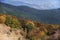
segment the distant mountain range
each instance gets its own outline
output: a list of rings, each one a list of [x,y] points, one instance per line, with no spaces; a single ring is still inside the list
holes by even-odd
[[[17,18],[22,17],[26,19],[30,19],[38,22],[41,22],[53,24],[60,24],[60,8],[58,9],[45,10],[39,10],[26,6],[15,6],[8,4],[0,2],[0,13],[5,14],[13,15],[19,17]]]
[[[18,1],[17,3],[17,1],[13,2],[9,2],[1,1],[1,2],[13,5],[18,6],[22,6],[23,5],[31,7],[36,9],[40,9],[43,10],[39,5],[27,3],[26,2],[22,2]]]

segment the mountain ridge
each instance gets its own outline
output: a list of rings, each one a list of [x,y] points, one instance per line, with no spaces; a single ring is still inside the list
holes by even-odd
[[[9,4],[1,3],[0,2],[1,7],[0,8],[1,9],[0,12],[1,13],[13,15],[18,17],[22,17],[26,19],[30,19],[38,22],[43,21],[41,22],[47,23],[56,24],[60,24],[60,17],[59,19],[60,15],[60,8],[58,9],[46,10],[39,10],[26,6],[14,6]]]
[[[10,4],[2,2],[0,2],[0,4],[7,5],[19,7],[15,5]],[[30,7],[26,5],[20,5],[20,7],[23,6],[25,6],[31,8],[38,10],[42,10],[43,9],[38,9],[31,7]],[[55,10],[59,9],[60,11],[60,8],[55,8],[57,9],[46,9],[43,11],[47,10],[45,11],[50,10]],[[26,4],[28,4],[27,2]],[[37,4],[36,6],[38,6]],[[31,5],[31,4],[30,3],[30,5]],[[33,5],[34,5],[34,4],[33,3]]]

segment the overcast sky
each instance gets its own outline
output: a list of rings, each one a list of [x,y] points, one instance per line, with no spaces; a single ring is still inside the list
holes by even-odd
[[[23,5],[24,3],[28,3],[26,5],[39,9],[53,9],[60,8],[60,0],[1,0],[4,2],[14,5],[18,5],[18,6],[22,4]],[[32,5],[29,5],[30,4]]]

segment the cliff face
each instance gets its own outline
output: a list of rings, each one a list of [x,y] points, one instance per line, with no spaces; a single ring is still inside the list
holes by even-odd
[[[20,34],[20,30],[16,30],[18,29],[14,30],[13,30],[8,26],[7,26],[4,24],[0,24],[0,40],[25,40],[23,36]]]

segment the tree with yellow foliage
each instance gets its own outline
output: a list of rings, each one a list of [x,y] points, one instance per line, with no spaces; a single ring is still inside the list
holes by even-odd
[[[28,20],[26,23],[27,33],[36,27],[35,26],[35,25],[33,21]]]
[[[6,19],[6,15],[0,15],[0,23],[5,23]]]

